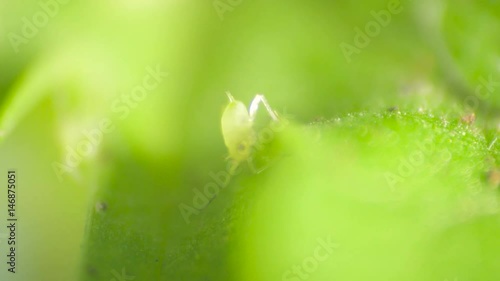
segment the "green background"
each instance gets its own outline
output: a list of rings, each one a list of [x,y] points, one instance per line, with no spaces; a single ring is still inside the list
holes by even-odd
[[[306,279],[313,280],[496,280],[500,278],[498,191],[487,175],[497,167],[496,128],[500,98],[496,93],[499,83],[500,4],[496,1],[400,1],[401,13],[395,14],[349,59],[340,46],[344,43],[354,45],[358,28],[364,32],[376,14],[387,10],[392,1],[273,1],[253,0],[231,1],[124,0],[108,1],[0,1],[0,171],[16,168],[19,176],[18,199],[18,272],[14,277],[5,270],[5,240],[0,235],[0,280],[113,280],[123,270],[135,280],[281,280],[285,272],[313,255],[319,240],[331,236],[339,246]],[[225,91],[247,104],[260,92],[290,125],[278,132],[255,153],[256,163],[267,168],[255,175],[244,162],[242,169],[208,206],[185,222],[178,204],[193,205],[194,190],[201,190],[227,169],[227,153],[220,130],[220,118],[227,101]],[[84,133],[98,129],[104,119],[113,125],[75,169],[59,178],[52,165],[64,162],[68,152],[87,140]],[[129,113],[124,117],[112,106],[131,93],[158,65],[168,75],[139,102],[127,106]],[[424,158],[411,165],[411,173],[401,178],[401,163],[415,158],[415,152]],[[474,125],[463,124],[459,118],[473,112],[479,117]],[[37,27],[32,37],[25,34],[25,18]],[[484,79],[492,81],[490,92],[476,92]],[[387,172],[400,177],[395,185],[388,184]],[[41,13],[49,16],[46,24],[34,24]],[[21,45],[12,44],[13,34],[26,38]],[[5,222],[6,208],[3,196],[0,220]],[[432,143],[431,153],[421,148],[426,142]],[[267,117],[260,111],[259,118],[264,125]]]

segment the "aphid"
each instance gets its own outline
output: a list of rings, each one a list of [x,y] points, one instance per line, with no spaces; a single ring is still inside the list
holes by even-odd
[[[229,103],[224,110],[221,121],[222,132],[225,144],[228,149],[230,159],[233,163],[232,170],[236,169],[240,163],[249,159],[252,153],[252,150],[257,141],[257,135],[254,127],[254,123],[259,104],[261,102],[274,122],[279,121],[278,114],[272,109],[263,95],[257,94],[252,101],[248,110],[247,110],[245,105],[240,101],[235,100],[231,94],[227,92]]]

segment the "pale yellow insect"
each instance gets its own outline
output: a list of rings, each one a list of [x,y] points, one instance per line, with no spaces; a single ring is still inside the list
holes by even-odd
[[[245,105],[240,101],[235,100],[231,94],[227,92],[229,103],[224,110],[221,121],[222,132],[225,144],[228,149],[230,159],[233,163],[233,171],[242,162],[248,160],[251,156],[253,148],[257,141],[257,135],[254,127],[254,123],[259,104],[262,103],[273,121],[279,121],[277,113],[272,109],[263,95],[257,94],[251,103],[248,111]]]

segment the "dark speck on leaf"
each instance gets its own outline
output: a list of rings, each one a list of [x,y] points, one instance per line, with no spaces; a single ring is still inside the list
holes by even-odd
[[[394,107],[389,107],[387,110],[390,112],[398,112],[399,111],[399,107],[397,106],[392,106]]]
[[[97,276],[97,272],[98,273],[95,267],[91,266],[88,266],[87,269],[87,273],[91,276]]]
[[[239,152],[240,151],[244,151],[246,147],[244,144],[239,144],[238,147]]]
[[[108,206],[105,202],[97,202],[95,206],[96,211],[99,212],[105,212],[107,210]]]

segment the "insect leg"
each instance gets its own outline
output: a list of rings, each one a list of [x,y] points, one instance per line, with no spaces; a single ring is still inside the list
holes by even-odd
[[[267,101],[263,95],[259,94],[257,94],[254,99],[253,99],[249,109],[249,113],[251,121],[254,121],[256,113],[258,109],[258,105],[262,102],[267,111],[270,116],[274,121],[278,121],[278,116],[276,112],[272,109]]]
[[[234,102],[236,100],[234,98],[228,90],[226,93],[226,94],[230,102]]]

